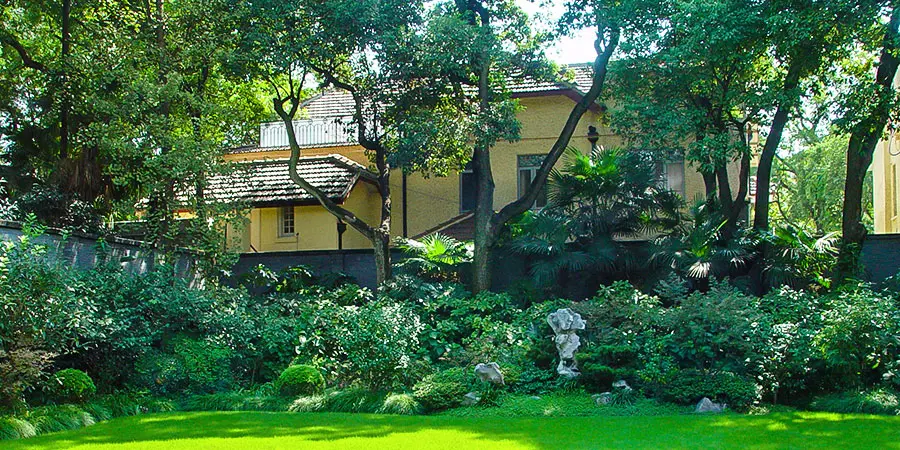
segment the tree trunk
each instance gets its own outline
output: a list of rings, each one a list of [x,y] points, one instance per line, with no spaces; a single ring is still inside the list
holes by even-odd
[[[900,28],[900,8],[894,8],[883,39],[883,47],[876,75],[876,82],[880,96],[868,113],[852,130],[847,151],[847,167],[842,215],[842,238],[837,269],[837,279],[842,280],[859,275],[861,271],[860,254],[867,232],[862,222],[862,198],[865,175],[873,159],[874,150],[883,133],[890,117],[893,92],[892,83],[900,64],[897,55],[898,26]]]
[[[61,60],[63,69],[61,75],[60,130],[60,144],[59,159],[64,160],[68,158],[69,150],[69,118],[71,106],[69,95],[69,82],[68,78],[69,64],[69,57],[71,46],[71,32],[70,34],[72,0],[63,0],[62,5],[61,30]]]
[[[619,42],[620,32],[618,28],[599,26],[598,31],[598,38],[595,44],[597,55],[593,67],[594,71],[591,87],[575,105],[569,115],[560,133],[522,197],[506,205],[496,214],[493,209],[493,198],[494,184],[491,172],[489,147],[476,145],[473,154],[473,165],[477,180],[478,191],[476,196],[475,223],[475,244],[473,262],[473,289],[476,293],[490,289],[492,277],[491,267],[492,261],[492,248],[504,226],[508,221],[530,209],[545,184],[554,166],[565,151],[580,120],[596,101],[604,87],[609,61]],[[479,77],[479,93],[482,111],[487,111],[489,105],[487,96],[488,88],[489,65],[485,64]],[[604,46],[601,38],[604,34],[608,36]]]
[[[477,143],[474,149],[472,163],[476,180],[476,204],[474,218],[473,289],[474,293],[490,290],[492,282],[491,260],[495,234],[493,220],[495,215],[493,202],[495,184],[493,179],[490,156],[490,151],[486,143]],[[482,63],[478,81],[479,108],[483,113],[487,113],[490,107],[489,88],[490,63],[485,52],[482,56]]]
[[[808,63],[802,55],[798,54],[792,58],[781,92],[783,98],[778,102],[778,106],[771,125],[769,133],[760,156],[756,182],[756,200],[754,215],[753,227],[758,230],[767,230],[769,225],[769,207],[771,176],[773,162],[782,138],[783,132],[793,108],[800,94],[797,90],[804,66]]]

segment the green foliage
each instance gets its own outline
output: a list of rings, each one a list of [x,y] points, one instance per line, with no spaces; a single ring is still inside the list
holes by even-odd
[[[761,233],[761,241],[769,246],[766,260],[762,262],[764,275],[771,286],[787,285],[798,288],[815,287],[828,289],[832,286],[830,276],[838,253],[836,245],[837,238],[835,233],[829,233],[817,238],[803,230],[794,228],[790,226],[775,227],[771,232]]]
[[[675,194],[659,187],[654,162],[646,153],[616,149],[595,148],[590,154],[584,154],[572,147],[563,169],[552,172],[548,184],[548,205],[537,214],[528,214],[514,225],[515,235],[509,245],[513,252],[530,259],[530,274],[538,284],[545,285],[553,283],[564,273],[588,275],[636,272],[641,265],[641,257],[634,246],[623,244],[619,238],[636,236],[670,229],[679,223],[681,201]]]
[[[363,388],[352,387],[347,389],[329,392],[325,395],[324,406],[324,411],[337,412],[360,413],[375,413],[384,405],[385,397],[384,393],[373,391]]]
[[[900,415],[900,402],[898,402],[898,396],[895,392],[881,389],[862,392],[846,392],[827,395],[815,398],[810,404],[810,410],[823,411],[848,414],[867,414]]]
[[[463,400],[464,395],[469,392],[473,377],[467,375],[463,369],[455,368],[432,374],[427,376],[413,386],[413,396],[429,412],[440,411],[459,406]]]
[[[384,414],[411,415],[415,415],[422,414],[423,408],[421,405],[412,395],[404,393],[399,394],[391,393],[385,399],[383,405],[379,408],[378,412]]]
[[[7,417],[0,417],[0,440],[13,439],[21,439],[33,437],[37,435],[37,431],[32,424],[25,420],[13,417],[5,416]]]
[[[744,235],[742,230],[728,230],[728,221],[717,209],[715,203],[701,201],[694,204],[688,216],[669,232],[663,234],[654,240],[654,250],[650,260],[655,264],[672,270],[679,277],[694,281],[696,287],[705,287],[711,277],[725,277],[737,270],[744,268],[750,259],[752,242]],[[726,235],[726,231],[732,231],[732,235]]]
[[[694,404],[704,397],[709,398],[714,401],[727,403],[729,407],[740,410],[747,408],[758,400],[758,393],[757,386],[752,382],[730,372],[710,372],[694,370],[684,370],[677,373],[672,380],[663,386],[662,398],[666,400],[681,404]]]
[[[840,384],[858,387],[869,386],[880,381],[888,370],[894,367],[900,356],[900,342],[897,338],[900,334],[900,309],[897,298],[873,292],[870,288],[864,285],[852,286],[846,286],[836,293],[828,296],[822,315],[821,329],[813,339],[813,344],[818,353]]]
[[[39,434],[43,434],[68,430],[72,430],[95,424],[95,419],[88,413],[80,408],[73,405],[60,405],[36,408],[30,411],[28,415],[28,420],[32,423]]]
[[[639,366],[636,349],[632,346],[622,345],[589,345],[576,355],[576,360],[581,373],[579,380],[589,392],[602,392],[613,391],[612,386],[616,381],[623,380],[633,384],[637,377],[636,371]]]
[[[775,211],[775,218],[795,228],[808,229],[816,236],[824,236],[841,230],[841,215],[846,177],[846,154],[848,142],[848,135],[830,133],[821,138],[815,134],[799,141],[799,150],[786,156],[777,158],[774,165],[773,182],[778,200]],[[863,220],[870,227],[873,220],[872,206],[872,177],[866,177],[863,198]],[[821,108],[828,108],[827,104]]]
[[[293,365],[285,369],[275,382],[275,388],[280,395],[289,397],[306,396],[321,393],[325,387],[325,380],[318,368],[312,366],[302,365]]]
[[[192,411],[270,411],[274,412],[283,411],[287,411],[290,401],[280,396],[262,396],[240,392],[229,392],[227,393],[221,393],[191,396],[183,401],[179,406],[179,410]]]
[[[399,241],[397,247],[405,253],[405,258],[394,265],[399,273],[406,273],[433,281],[459,281],[461,266],[472,262],[472,244],[458,241],[451,237],[439,233],[435,233],[427,236],[418,241],[411,239],[403,239]]]
[[[64,369],[53,374],[47,383],[45,389],[50,398],[57,403],[83,403],[92,397],[96,392],[96,387],[90,377],[85,373],[76,369]]]

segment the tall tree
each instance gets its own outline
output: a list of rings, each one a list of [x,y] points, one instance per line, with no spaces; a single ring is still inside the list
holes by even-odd
[[[860,29],[867,29],[868,24],[880,11],[881,1],[864,1],[832,0],[817,2],[802,2],[774,0],[765,4],[764,10],[769,37],[780,75],[772,86],[777,94],[774,105],[774,111],[765,141],[760,153],[756,181],[757,188],[753,222],[754,229],[767,230],[769,226],[770,192],[772,166],[786,126],[799,104],[803,94],[802,83],[811,76],[830,67],[832,62],[847,57],[853,48]]]
[[[896,113],[897,99],[893,84],[900,62],[897,52],[900,46],[900,8],[894,4],[888,23],[880,27],[881,42],[880,56],[874,79],[862,83],[846,100],[847,109],[842,125],[850,134],[847,150],[847,163],[842,214],[842,239],[838,261],[838,280],[855,276],[860,273],[860,254],[867,232],[862,220],[862,199],[865,176],[872,161],[875,147],[884,134],[885,127],[892,115]]]
[[[731,235],[746,212],[751,151],[752,124],[760,120],[766,104],[770,101],[765,85],[772,76],[771,59],[766,51],[764,26],[758,4],[741,1],[707,2],[679,2],[655,9],[656,21],[660,26],[657,33],[648,33],[644,40],[626,45],[626,57],[613,66],[612,95],[620,104],[612,113],[612,127],[633,145],[655,150],[662,159],[683,157],[703,175],[707,200],[728,221],[722,235]],[[736,161],[739,166],[736,184],[730,171]]]
[[[379,284],[391,276],[390,241],[392,208],[390,182],[391,170],[396,167],[412,171],[445,173],[462,167],[465,138],[472,134],[467,121],[458,119],[466,103],[451,100],[462,95],[447,81],[452,71],[445,68],[440,47],[447,43],[428,38],[425,3],[394,0],[340,1],[323,2],[299,0],[295,1],[261,1],[250,3],[244,11],[247,27],[241,31],[244,37],[243,62],[256,74],[267,80],[275,93],[274,108],[286,128],[291,149],[290,174],[292,180],[310,194],[329,212],[367,238],[374,248],[377,279]],[[339,205],[298,173],[297,168],[301,150],[291,122],[297,117],[303,100],[308,93],[305,87],[311,76],[318,80],[320,88],[335,88],[349,93],[353,100],[352,126],[357,142],[366,149],[375,172],[360,172],[376,184],[380,195],[380,216],[377,223],[368,223],[357,214]]]

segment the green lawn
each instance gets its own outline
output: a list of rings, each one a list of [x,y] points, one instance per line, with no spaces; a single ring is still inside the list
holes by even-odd
[[[467,418],[440,416],[395,416],[325,413],[199,412],[195,413],[170,413],[117,419],[75,431],[52,434],[26,440],[0,442],[0,449],[19,449],[95,448],[104,449],[264,449],[268,448],[341,449],[443,449],[462,450],[470,448],[501,449],[668,448],[839,448],[900,449],[900,417],[844,415],[821,413],[784,413],[761,416],[724,415],[718,416],[597,417]]]

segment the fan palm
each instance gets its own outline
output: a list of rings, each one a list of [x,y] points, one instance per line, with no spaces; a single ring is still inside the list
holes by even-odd
[[[750,243],[739,230],[727,240],[721,232],[728,222],[707,202],[697,202],[691,209],[691,214],[670,232],[657,238],[655,242],[655,249],[651,260],[670,268],[680,275],[696,281],[705,282],[711,277],[725,276],[733,270],[745,266],[751,258]]]
[[[537,284],[546,285],[556,280],[563,271],[578,272],[610,273],[638,260],[630,255],[630,250],[620,242],[624,239],[639,237],[671,227],[680,222],[680,198],[675,194],[659,187],[654,163],[646,154],[618,149],[596,149],[589,154],[582,154],[579,150],[570,148],[567,153],[567,161],[561,170],[553,170],[548,181],[548,205],[539,212],[526,214],[517,225],[519,231],[509,245],[511,251],[529,257],[531,264],[530,273]]]
[[[426,236],[420,240],[406,239],[398,240],[397,247],[404,252],[406,257],[394,265],[399,271],[438,281],[458,280],[460,266],[471,262],[473,249],[471,243],[462,242],[448,236],[438,233]]]
[[[828,288],[830,284],[829,274],[836,260],[837,253],[836,240],[836,233],[829,233],[817,238],[804,230],[790,226],[781,226],[768,233],[762,233],[759,238],[769,246],[771,250],[767,252],[768,256],[763,263],[763,272],[767,281],[771,285],[786,284],[796,288],[803,288],[813,286]]]

